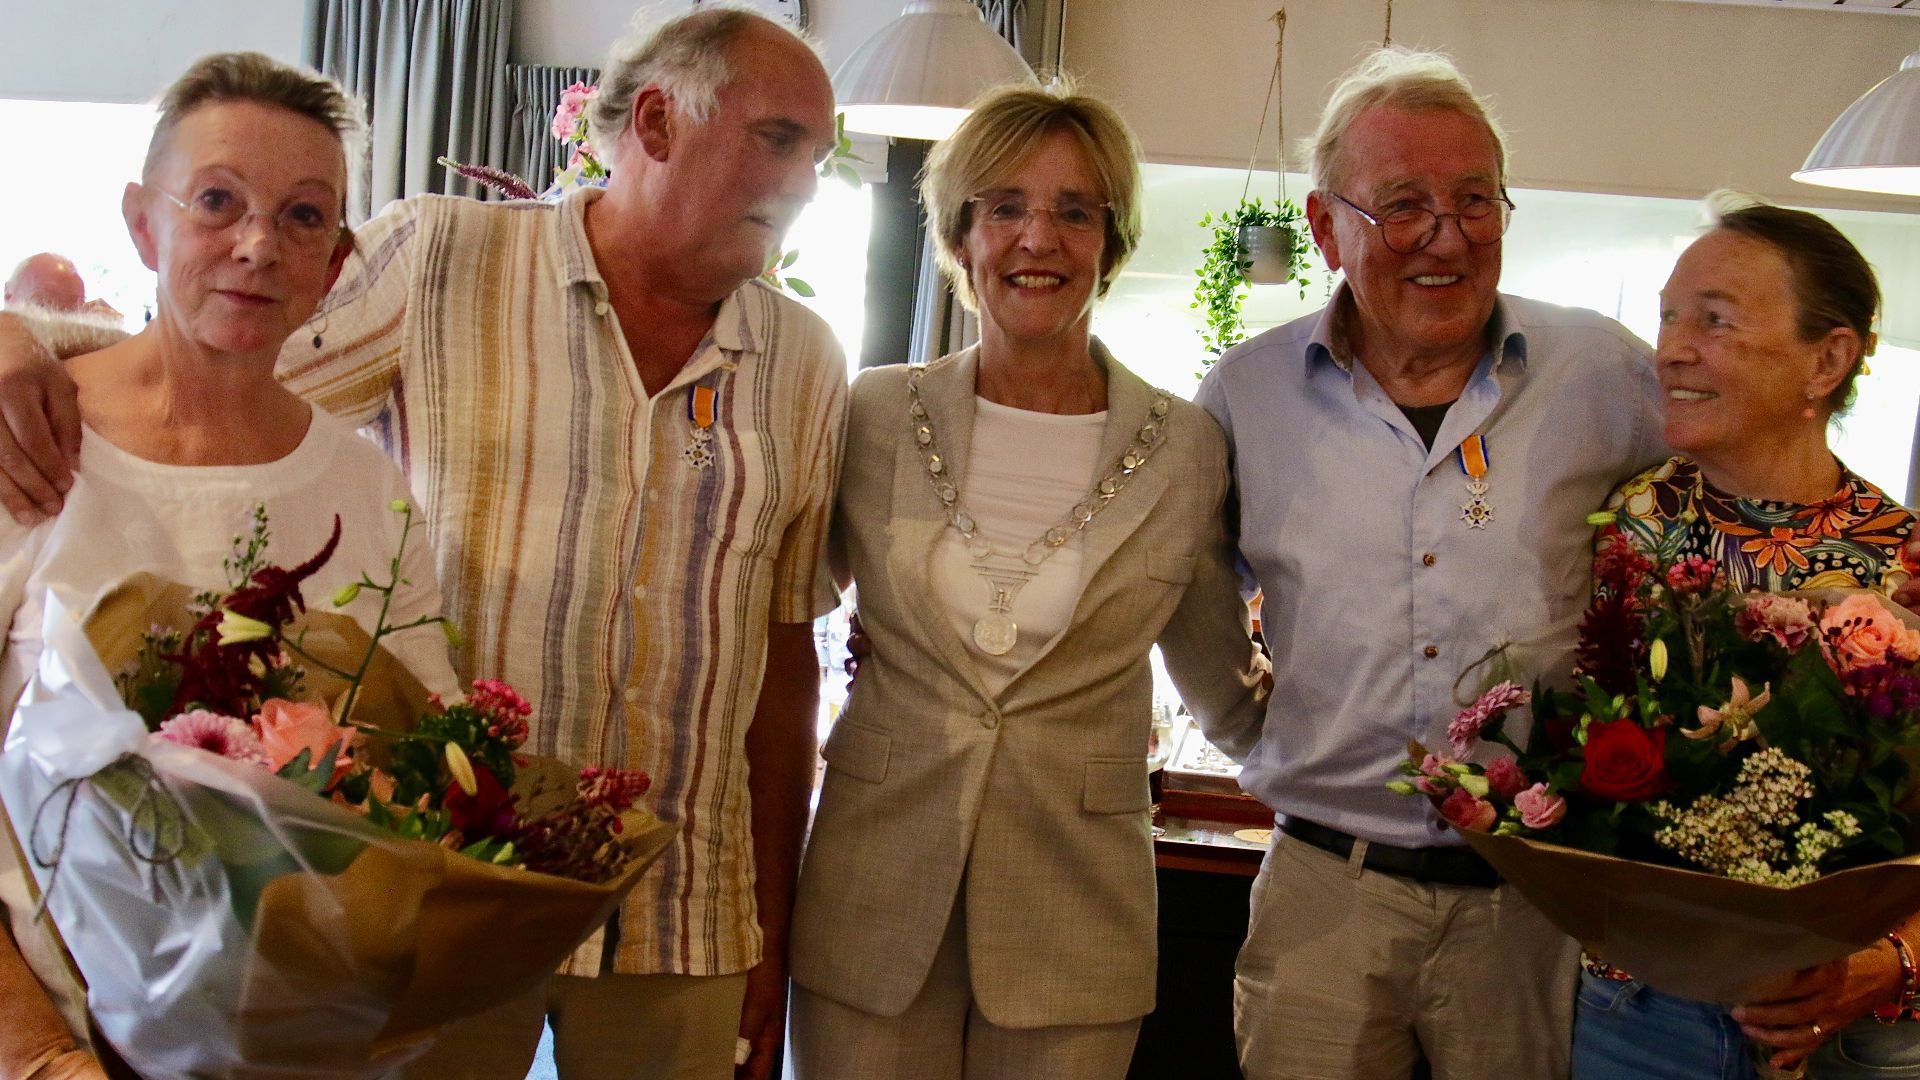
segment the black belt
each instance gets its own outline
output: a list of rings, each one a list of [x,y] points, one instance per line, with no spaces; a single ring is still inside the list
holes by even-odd
[[[1501,878],[1494,868],[1468,847],[1404,848],[1368,841],[1362,865],[1366,868],[1430,884],[1490,888],[1500,884]],[[1281,824],[1281,831],[1286,835],[1343,858],[1350,858],[1357,839],[1351,835],[1298,817],[1286,817]]]

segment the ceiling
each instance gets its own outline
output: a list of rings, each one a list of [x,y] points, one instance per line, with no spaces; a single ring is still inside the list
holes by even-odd
[[[1702,3],[1745,6],[1827,9],[1841,12],[1920,16],[1920,0],[1669,0],[1669,2]]]

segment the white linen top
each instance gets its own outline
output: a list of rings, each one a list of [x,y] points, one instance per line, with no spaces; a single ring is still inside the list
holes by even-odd
[[[991,543],[993,551],[986,564],[1008,570],[1012,579],[1033,573],[1014,595],[1010,616],[1018,626],[1017,642],[1009,652],[996,656],[982,650],[974,640],[973,626],[988,613],[992,589],[958,531],[949,528],[934,557],[932,575],[937,597],[980,672],[988,690],[996,695],[1069,624],[1081,581],[1083,559],[1080,533],[1037,567],[1028,566],[1022,558],[1031,542],[1067,518],[1071,508],[1088,494],[1097,478],[1097,457],[1107,413],[1063,415],[1017,409],[978,397],[962,503],[975,520],[977,534]]]
[[[394,499],[410,499],[404,477],[376,446],[321,410],[313,409],[307,434],[291,453],[271,463],[242,466],[172,466],[137,458],[89,429],[83,437],[79,472],[58,516],[29,529],[0,514],[0,619],[9,626],[0,651],[0,733],[41,654],[40,634],[46,595],[52,590],[72,612],[86,613],[109,588],[140,570],[199,589],[227,590],[222,561],[231,555],[235,537],[250,535],[254,506],[264,503],[269,519],[268,563],[290,567],[308,560],[324,545],[338,513],[342,526],[341,542],[331,558],[301,587],[305,601],[319,610],[332,610],[329,597],[364,573],[383,581],[403,528],[403,516],[389,508]],[[0,835],[0,900],[22,953],[82,1044],[87,1042],[84,997],[50,937],[32,922],[33,904],[13,844]],[[459,693],[442,632],[427,625],[395,635],[382,642],[429,690],[451,697]],[[424,528],[416,527],[407,544],[401,572],[408,582],[396,595],[387,620],[395,625],[440,612],[440,597]],[[379,612],[380,595],[368,589],[343,610],[370,630]],[[23,836],[28,823],[15,822],[15,832]]]

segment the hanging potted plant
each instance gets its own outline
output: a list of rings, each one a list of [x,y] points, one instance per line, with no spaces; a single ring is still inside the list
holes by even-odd
[[[1303,299],[1308,279],[1304,266],[1310,238],[1303,214],[1291,200],[1268,205],[1256,197],[1216,216],[1208,213],[1199,224],[1212,229],[1210,242],[1203,252],[1192,308],[1203,312],[1203,345],[1216,356],[1246,337],[1243,309],[1250,283],[1298,283]]]
[[[1246,337],[1243,308],[1251,283],[1298,283],[1303,299],[1307,283],[1305,259],[1309,244],[1308,231],[1302,210],[1286,196],[1285,145],[1281,79],[1286,13],[1283,7],[1272,18],[1277,27],[1275,62],[1240,203],[1230,211],[1204,215],[1199,224],[1212,229],[1210,242],[1203,252],[1192,307],[1203,315],[1202,343],[1215,357]],[[1257,198],[1247,199],[1269,106],[1276,120],[1275,169],[1279,191],[1272,206]]]

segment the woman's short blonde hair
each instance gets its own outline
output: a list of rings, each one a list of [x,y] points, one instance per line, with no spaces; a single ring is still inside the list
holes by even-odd
[[[972,219],[971,196],[1009,181],[1051,135],[1065,132],[1079,144],[1101,185],[1100,197],[1109,204],[1102,271],[1096,294],[1103,297],[1140,241],[1138,143],[1113,107],[1064,85],[1043,89],[1019,84],[991,90],[975,101],[970,114],[951,137],[935,145],[922,172],[921,191],[934,237],[937,260],[957,295],[970,311],[978,307],[961,254]]]

